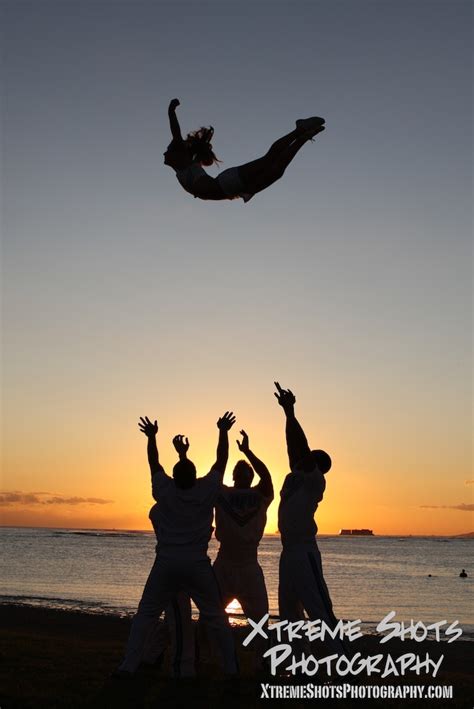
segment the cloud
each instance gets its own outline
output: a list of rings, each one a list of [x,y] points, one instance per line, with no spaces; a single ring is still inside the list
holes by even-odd
[[[474,504],[462,503],[458,505],[444,505],[440,506],[432,505],[423,505],[419,507],[426,509],[449,509],[456,510],[465,511],[469,512],[474,511]]]
[[[89,498],[76,497],[60,497],[56,496],[49,499],[45,500],[43,504],[64,504],[68,505],[89,504],[106,504],[111,503],[114,501],[100,498],[88,497]]]
[[[94,497],[68,497],[61,495],[44,492],[26,493],[18,491],[12,492],[0,492],[0,506],[21,505],[67,505],[72,506],[84,504],[100,505],[113,503],[113,500]]]
[[[468,479],[470,480],[465,480],[465,485],[470,485],[474,484],[474,479]]]

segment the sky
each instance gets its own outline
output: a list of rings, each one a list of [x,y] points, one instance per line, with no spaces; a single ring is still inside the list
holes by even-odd
[[[1,525],[17,525],[148,529],[151,498],[145,439],[136,426],[140,415],[158,419],[160,459],[169,473],[175,460],[170,438],[177,433],[188,435],[199,475],[207,473],[215,458],[217,418],[229,409],[236,413],[225,483],[240,455],[235,442],[242,427],[249,433],[251,449],[269,465],[277,497],[269,510],[267,532],[275,532],[279,489],[288,470],[282,413],[272,393],[274,379],[296,392],[296,411],[312,447],[328,450],[334,462],[316,518],[321,533],[337,533],[340,528],[371,527],[376,534],[459,534],[472,531],[472,144],[471,3],[458,0],[342,0],[222,2],[2,0],[3,33],[2,108],[2,466],[0,500]],[[209,124],[215,128],[213,146],[225,169],[262,156],[275,140],[293,129],[295,119],[315,115],[326,117],[326,131],[303,147],[280,181],[245,204],[241,201],[205,202],[184,192],[162,157],[170,138],[166,106],[176,96],[181,102],[178,113],[184,133]]]

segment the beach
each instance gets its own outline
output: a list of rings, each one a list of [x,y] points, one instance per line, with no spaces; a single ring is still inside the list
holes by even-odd
[[[170,707],[187,705],[210,708],[224,705],[247,708],[266,706],[308,706],[309,700],[295,699],[264,699],[262,685],[270,686],[289,685],[317,684],[314,678],[277,678],[269,676],[256,679],[251,674],[251,652],[242,648],[242,640],[248,632],[242,628],[233,628],[241,671],[240,680],[230,683],[223,678],[216,663],[198,663],[198,677],[194,680],[172,680],[168,674],[169,664],[167,656],[161,666],[141,668],[133,680],[111,680],[110,675],[119,663],[130,628],[130,618],[3,604],[0,608],[1,627],[0,640],[1,665],[0,674],[0,706],[4,709],[25,709],[97,707]],[[444,657],[437,676],[408,673],[403,677],[374,680],[363,675],[349,680],[353,684],[422,685],[453,686],[453,699],[425,700],[415,699],[318,699],[318,706],[357,707],[449,707],[472,707],[472,668],[474,664],[474,643],[460,640],[452,643],[428,641],[421,642],[392,640],[388,645],[380,645],[378,637],[365,635],[352,643],[352,650],[368,656],[389,652],[393,658],[410,652],[422,657],[427,653],[434,658]],[[343,684],[347,679],[333,678],[331,685]]]

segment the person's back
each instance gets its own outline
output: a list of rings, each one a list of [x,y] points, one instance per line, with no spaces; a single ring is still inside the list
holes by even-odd
[[[218,556],[238,562],[247,561],[255,561],[257,557],[257,549],[265,529],[267,510],[274,497],[273,487],[270,474],[264,463],[250,450],[248,435],[242,429],[241,434],[243,438],[242,442],[237,441],[238,447],[246,456],[251,463],[241,459],[235,466],[233,473],[234,487],[222,485],[216,503],[215,517],[216,525],[215,535],[220,544]],[[258,485],[251,487],[255,470],[259,479]]]
[[[310,450],[306,437],[294,413],[295,397],[291,391],[282,389],[276,381],[277,390],[276,396],[286,415],[286,439],[291,472],[285,479],[282,489],[278,517],[283,549],[280,559],[279,576],[279,606],[280,620],[296,621],[303,620],[305,610],[310,620],[322,620],[329,628],[335,628],[337,621],[334,614],[329,592],[324,578],[321,557],[316,540],[317,527],[314,517],[318,504],[322,500],[326,485],[325,475],[331,467],[331,459],[324,450]],[[326,641],[332,651],[342,655],[346,648],[338,638]]]
[[[281,536],[283,548],[289,548],[297,544],[314,545],[317,528],[314,516],[319,503],[323,498],[326,482],[324,476],[316,466],[311,472],[306,473],[297,469],[286,476],[281,492],[281,497],[278,512],[278,526]]]
[[[215,521],[216,525],[215,534],[216,538],[220,543],[219,553],[227,558],[231,558],[237,561],[244,559],[256,559],[258,547],[264,532],[268,507],[273,499],[273,490],[269,495],[264,495],[259,485],[245,489],[230,487],[223,485],[216,501],[216,510]]]
[[[250,450],[248,437],[245,431],[241,431],[243,438],[241,443],[237,442],[239,448],[246,456],[249,462],[242,460],[237,463],[233,472],[234,487],[222,486],[216,505],[216,525],[215,536],[220,541],[220,545],[214,568],[224,606],[234,599],[238,600],[246,616],[256,622],[260,621],[268,612],[268,599],[263,572],[258,562],[257,550],[265,529],[267,510],[274,496],[270,473],[264,463]],[[256,645],[255,668],[261,670],[266,643],[259,640]],[[251,486],[255,470],[260,479],[256,486]]]
[[[188,558],[192,557],[199,557],[206,554],[212,531],[213,508],[222,487],[222,473],[214,468],[204,477],[198,478],[192,487],[185,489],[178,487],[175,481],[168,478],[164,479],[160,473],[153,477],[153,492],[155,499],[159,499],[159,507],[150,510],[150,517],[158,539],[158,550],[160,554],[169,556],[184,555]]]
[[[183,441],[183,436],[175,436],[173,443],[180,459],[173,469],[173,479],[168,476],[160,464],[156,440],[158,426],[156,420],[153,425],[148,418],[141,419],[140,429],[148,438],[147,450],[152,479],[153,496],[157,502],[150,512],[157,539],[157,554],[142,595],[131,629],[124,658],[116,676],[122,676],[135,672],[141,662],[150,625],[173,600],[179,592],[185,591],[196,604],[202,617],[216,634],[225,671],[229,674],[235,674],[237,669],[233,640],[225,612],[220,603],[219,590],[206,552],[210,536],[213,504],[221,486],[228,456],[228,431],[236,420],[231,411],[218,420],[219,437],[216,461],[209,474],[200,480],[196,479],[195,465],[187,459],[188,440]]]

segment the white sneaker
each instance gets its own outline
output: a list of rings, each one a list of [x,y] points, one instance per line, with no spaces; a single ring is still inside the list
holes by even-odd
[[[296,127],[299,132],[305,133],[320,129],[323,124],[325,123],[325,119],[318,117],[311,117],[306,119],[300,119],[296,121]]]

